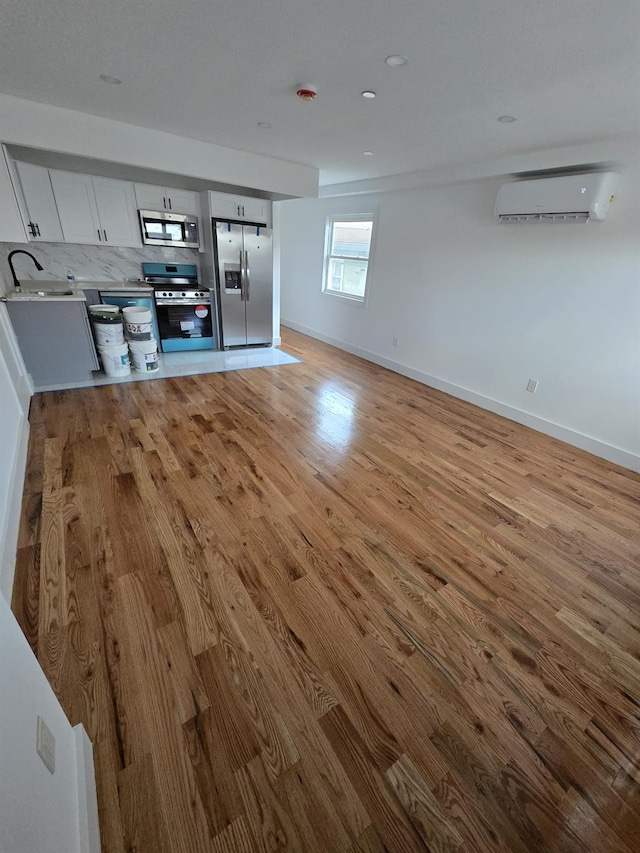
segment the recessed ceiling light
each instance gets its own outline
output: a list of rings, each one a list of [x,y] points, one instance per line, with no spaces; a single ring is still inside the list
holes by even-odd
[[[264,129],[270,129],[272,125],[268,122],[262,121],[257,123],[257,126]]]
[[[516,121],[517,120],[514,116],[506,115],[502,115],[497,118],[497,121],[503,123],[512,123]]]
[[[367,157],[374,156],[375,152],[371,151],[364,151],[362,152],[363,156],[369,156]]]
[[[370,90],[366,90],[361,93],[363,98],[368,99],[373,99],[376,97],[376,93]]]
[[[106,83],[113,84],[120,84],[123,82],[118,78],[110,75],[102,74],[100,76],[100,80]]]
[[[402,55],[389,55],[385,60],[386,64],[391,67],[400,67],[405,65],[409,62],[408,58]]]

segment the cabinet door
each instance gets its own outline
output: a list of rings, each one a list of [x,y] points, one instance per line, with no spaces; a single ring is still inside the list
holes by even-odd
[[[137,219],[136,203],[133,185],[129,182],[106,178],[94,177],[93,182],[96,203],[104,242],[111,245],[126,247],[138,247],[142,245]]]
[[[60,219],[63,234],[65,242],[88,244],[103,244],[104,240],[100,228],[100,223],[96,205],[93,184],[91,176],[54,170],[50,170],[51,182]]]
[[[260,199],[249,197],[241,197],[237,200],[240,205],[241,213],[241,218],[247,221],[261,223],[269,226],[269,214],[270,202]]]
[[[211,214],[214,218],[218,218],[224,220],[237,220],[242,218],[240,201],[237,197],[223,193],[209,192]]]
[[[136,183],[134,185],[137,208],[153,211],[161,211],[168,210],[167,192],[165,187]]]
[[[166,188],[166,197],[170,212],[194,215],[199,216],[199,197],[197,193],[185,190]]]
[[[16,162],[15,167],[18,174],[28,220],[25,224],[29,240],[34,241],[61,242],[64,240],[48,169],[44,167],[22,162]]]
[[[39,386],[86,380],[91,377],[91,371],[97,369],[97,360],[84,301],[75,300],[63,301],[9,301],[6,304],[25,364],[32,377],[35,387]]]

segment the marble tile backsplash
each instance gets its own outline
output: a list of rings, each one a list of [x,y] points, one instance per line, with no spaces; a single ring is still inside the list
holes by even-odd
[[[65,280],[71,274],[79,281],[120,281],[142,277],[142,262],[173,263],[189,263],[199,265],[199,252],[193,249],[164,247],[123,248],[62,243],[38,243],[22,244],[0,243],[0,277],[4,293],[12,287],[12,279],[6,256],[14,249],[24,249],[34,255],[43,267],[43,272],[38,272],[30,259],[24,256],[16,256],[13,262],[19,280]]]

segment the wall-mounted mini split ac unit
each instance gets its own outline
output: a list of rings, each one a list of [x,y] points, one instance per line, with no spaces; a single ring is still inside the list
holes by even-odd
[[[615,172],[595,172],[593,173],[563,175],[529,180],[515,181],[501,185],[496,199],[495,214],[500,221],[508,222],[548,221],[553,222],[586,222],[591,219],[603,220],[607,215],[619,177]]]

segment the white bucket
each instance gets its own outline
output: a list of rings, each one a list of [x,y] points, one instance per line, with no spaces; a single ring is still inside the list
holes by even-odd
[[[121,345],[125,343],[123,327],[122,323],[104,323],[94,320],[93,328],[97,346],[106,346]]]
[[[104,370],[107,376],[115,377],[129,375],[130,371],[129,351],[126,343],[114,345],[101,345],[97,347]]]
[[[122,309],[125,320],[127,338],[131,341],[150,341],[153,337],[152,314],[150,309],[139,306],[128,306]]]
[[[146,372],[151,372],[159,369],[159,358],[156,340],[152,338],[150,341],[129,341],[129,348],[131,355],[132,365],[136,371]]]
[[[120,310],[119,306],[115,305],[111,305],[99,303],[101,304],[97,304],[88,306],[88,310],[90,315],[99,314],[97,315],[106,314],[119,314]]]

